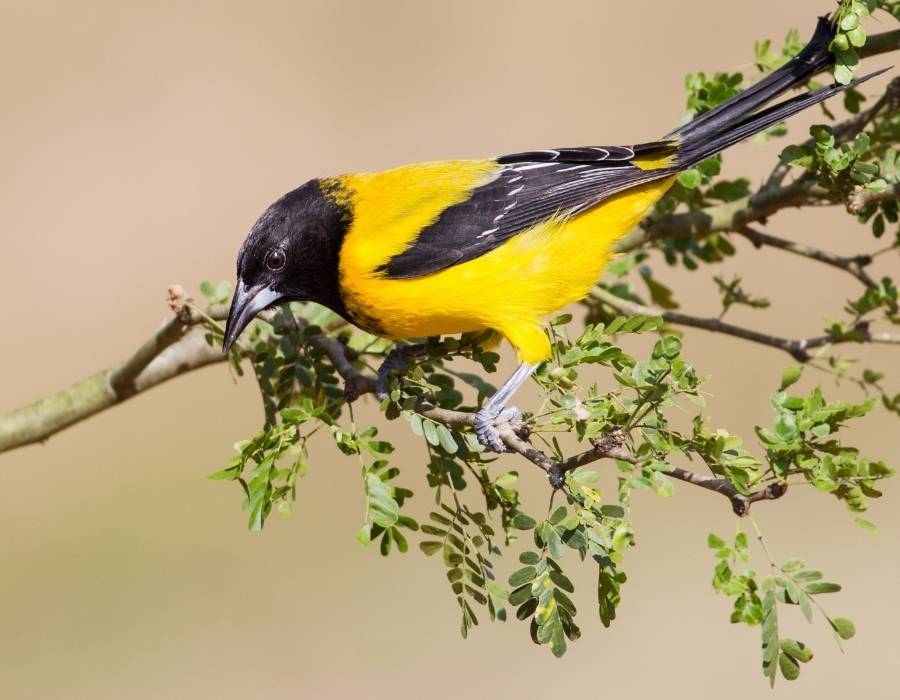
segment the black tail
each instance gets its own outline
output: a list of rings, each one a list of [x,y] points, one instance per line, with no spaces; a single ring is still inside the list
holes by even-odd
[[[887,69],[867,75],[848,84],[821,88],[778,103],[765,109],[759,109],[791,89],[806,84],[813,76],[833,64],[835,57],[827,50],[834,32],[827,17],[821,17],[811,40],[797,56],[780,68],[734,97],[669,134],[668,138],[681,142],[676,155],[679,168],[695,164],[807,108],[878,75]]]

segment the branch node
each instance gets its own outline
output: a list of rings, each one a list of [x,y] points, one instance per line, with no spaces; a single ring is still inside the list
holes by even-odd
[[[589,441],[591,443],[598,458],[609,457],[614,457],[624,447],[626,438],[625,433],[620,427],[616,427],[600,438],[590,438]]]
[[[192,322],[191,305],[191,299],[180,284],[172,284],[167,289],[167,296],[166,301],[175,316],[184,324],[189,324]]]
[[[344,393],[348,403],[352,403],[362,396],[370,392],[370,383],[365,375],[351,375],[345,378]]]
[[[789,354],[800,363],[807,363],[811,359],[810,354],[806,351],[800,348],[795,348],[790,350],[789,349]]]
[[[561,465],[556,465],[547,472],[547,478],[552,488],[556,490],[565,487],[565,472],[562,470]]]
[[[739,517],[745,517],[749,514],[752,503],[764,500],[775,500],[780,498],[786,494],[787,490],[787,483],[778,481],[780,482],[774,482],[759,490],[746,495],[736,493],[730,496],[733,512]]]

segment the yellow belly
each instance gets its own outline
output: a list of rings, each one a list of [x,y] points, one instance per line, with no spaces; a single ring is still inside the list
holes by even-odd
[[[361,325],[377,326],[380,333],[399,340],[493,328],[509,340],[523,362],[534,363],[548,358],[551,349],[541,324],[543,317],[585,296],[598,279],[608,261],[612,244],[635,226],[673,183],[671,177],[623,192],[583,214],[566,219],[550,220],[515,236],[497,248],[477,258],[419,278],[393,280],[373,271],[374,267],[363,255],[341,255],[341,291],[349,311]],[[344,250],[359,250],[364,241],[353,236],[374,236],[371,227],[364,230],[353,225],[345,238]]]

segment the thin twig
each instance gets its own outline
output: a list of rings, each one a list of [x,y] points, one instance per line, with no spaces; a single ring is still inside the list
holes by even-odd
[[[745,227],[738,232],[747,238],[754,246],[758,248],[764,245],[784,250],[840,269],[852,275],[869,288],[877,288],[877,283],[865,272],[864,267],[872,263],[872,257],[864,254],[852,257],[842,257],[808,245],[777,237],[749,227]]]
[[[787,490],[787,485],[781,482],[773,482],[764,487],[745,494],[740,493],[729,480],[719,477],[704,476],[679,467],[672,467],[663,473],[680,480],[722,494],[728,498],[736,515],[743,517],[749,514],[751,505],[756,502],[764,500],[774,500],[783,496]]]
[[[852,140],[860,133],[886,109],[896,109],[897,103],[900,98],[900,78],[894,78],[889,83],[881,97],[870,107],[858,113],[831,127],[836,139],[842,142],[848,142]],[[792,168],[790,164],[779,161],[761,189],[768,190],[773,190],[779,187]],[[816,143],[814,138],[810,137],[800,145],[804,148],[814,148]]]
[[[44,440],[67,427],[160,383],[205,365],[223,361],[228,357],[207,343],[205,330],[198,327],[203,321],[217,323],[226,317],[228,308],[221,306],[210,307],[206,311],[196,308],[180,287],[174,286],[169,290],[169,304],[175,315],[127,360],[111,370],[100,372],[75,385],[25,407],[0,415],[0,452]],[[625,431],[613,429],[603,437],[591,439],[592,448],[562,461],[557,461],[528,442],[525,425],[507,423],[497,425],[500,438],[508,451],[520,455],[544,471],[554,489],[565,488],[565,474],[573,469],[609,457],[636,465],[638,461],[625,447]],[[340,339],[323,334],[305,336],[309,325],[304,319],[291,316],[286,319],[272,310],[263,314],[263,319],[274,325],[286,323],[286,328],[325,354],[344,381],[348,401],[376,392],[376,378],[354,367],[355,355]],[[671,473],[674,477],[726,495],[737,513],[745,514],[753,502],[777,497],[774,484],[748,495],[739,495],[726,481],[694,475],[676,467]],[[455,429],[472,428],[475,413],[441,408],[420,397],[413,409],[425,418]]]
[[[751,224],[763,222],[782,209],[813,204],[825,204],[834,205],[843,203],[840,198],[818,185],[815,174],[807,172],[787,185],[781,184],[790,168],[779,164],[762,187],[754,193],[736,200],[689,211],[668,214],[654,219],[647,218],[614,245],[615,252],[626,253],[642,248],[655,240],[668,239],[701,238],[719,232],[738,231]],[[896,78],[888,84],[885,92],[871,108],[832,127],[838,139],[844,141],[851,139],[886,108],[895,108],[900,95],[900,79]],[[871,55],[900,48],[897,30],[870,37],[864,50],[873,46]]]
[[[862,342],[886,344],[900,344],[900,336],[884,332],[871,332],[865,322],[858,323],[853,329],[854,333],[859,339],[848,337],[835,337],[828,334],[801,339],[789,339],[749,329],[711,317],[698,317],[683,313],[646,306],[617,296],[600,287],[595,287],[591,292],[591,296],[611,306],[620,312],[633,315],[638,314],[662,317],[664,321],[677,325],[692,327],[736,337],[756,343],[779,349],[789,354],[800,362],[806,362],[812,359],[808,351],[820,347],[851,342]]]
[[[788,185],[771,190],[760,190],[754,194],[733,201],[685,212],[668,214],[656,219],[645,219],[639,226],[617,241],[613,249],[618,253],[627,253],[641,248],[653,241],[663,239],[703,238],[714,233],[738,230],[750,224],[766,220],[781,209],[823,201],[832,202],[833,198],[829,191],[818,186],[814,176],[807,173]]]

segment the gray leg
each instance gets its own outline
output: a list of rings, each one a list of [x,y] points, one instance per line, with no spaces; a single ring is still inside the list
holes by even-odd
[[[535,364],[522,364],[494,395],[492,395],[475,416],[474,427],[478,439],[482,446],[491,451],[501,453],[507,450],[500,439],[495,424],[499,422],[509,421],[521,415],[519,409],[512,407],[507,407],[507,403],[515,392],[531,375],[541,363]]]

